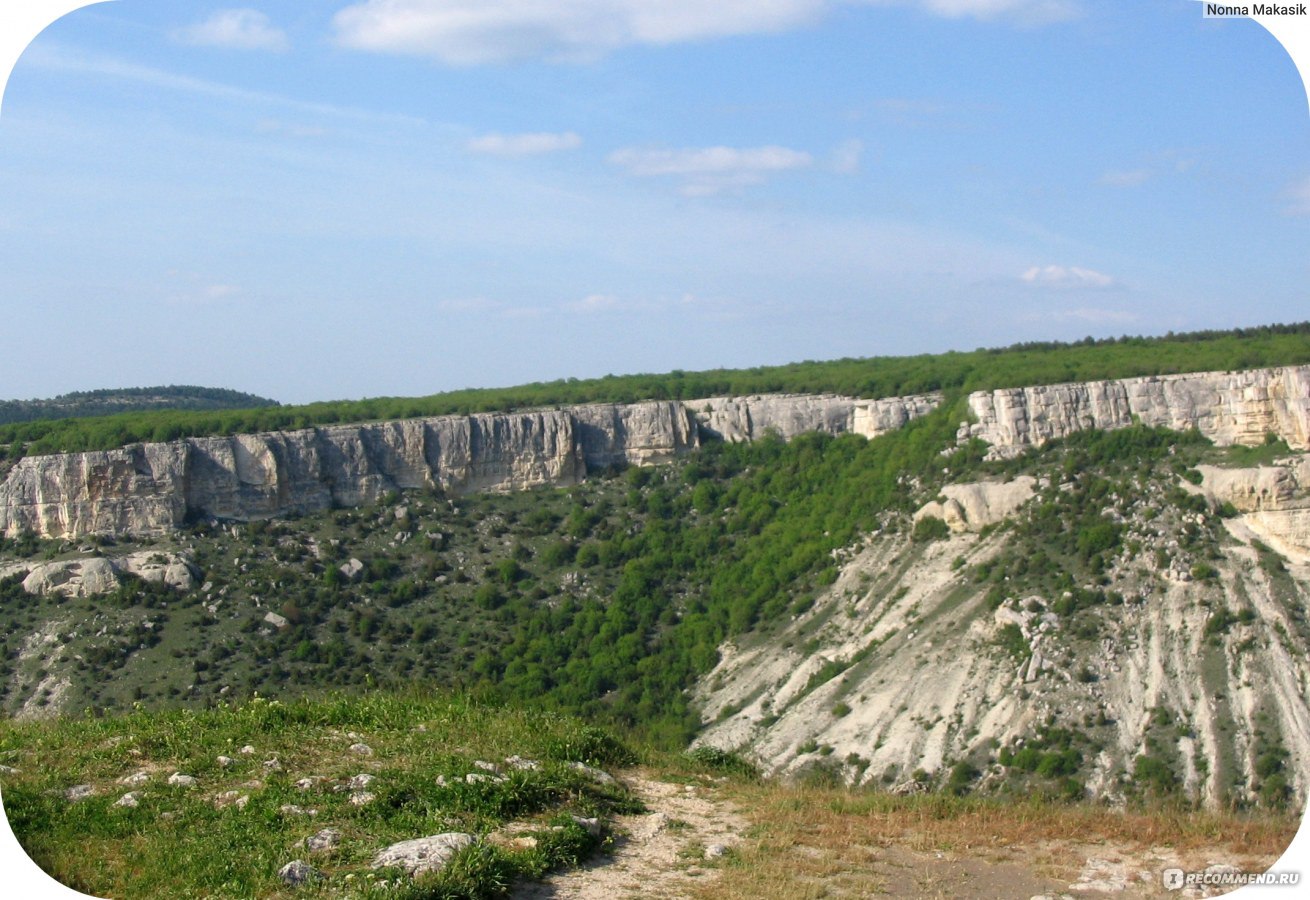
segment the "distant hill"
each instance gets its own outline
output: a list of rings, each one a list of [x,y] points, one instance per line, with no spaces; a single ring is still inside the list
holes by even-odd
[[[68,393],[49,399],[0,401],[0,424],[110,415],[120,413],[159,410],[224,410],[280,406],[277,401],[229,389],[203,387],[191,385],[169,385],[152,387],[109,389]]]

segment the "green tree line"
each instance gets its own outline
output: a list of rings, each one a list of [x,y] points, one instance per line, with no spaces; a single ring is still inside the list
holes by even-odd
[[[1310,363],[1310,322],[1221,331],[1208,331],[1152,337],[1088,338],[1075,343],[1044,342],[1018,344],[1005,348],[900,357],[807,361],[777,366],[558,380],[499,389],[468,389],[415,398],[385,398],[231,410],[173,410],[126,413],[102,417],[35,421],[0,426],[0,444],[12,459],[22,455],[109,449],[136,442],[165,441],[188,437],[299,429],[313,426],[599,402],[629,402],[777,392],[832,393],[871,398],[939,391],[964,391],[1198,371],[1231,370]]]

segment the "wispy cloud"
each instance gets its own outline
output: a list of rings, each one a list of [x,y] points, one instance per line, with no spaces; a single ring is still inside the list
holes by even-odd
[[[494,133],[472,139],[466,145],[468,150],[474,153],[513,158],[545,154],[562,151],[576,149],[582,146],[582,138],[572,131],[562,133],[527,133],[506,135]]]
[[[323,115],[377,123],[416,125],[426,124],[421,118],[303,100],[272,93],[253,91],[218,82],[175,73],[111,57],[70,50],[50,41],[41,41],[29,48],[24,55],[24,65],[55,71],[78,73],[125,80],[161,89],[204,96],[249,105],[277,106],[312,115]]]
[[[1021,281],[1034,287],[1058,289],[1109,289],[1119,286],[1115,278],[1093,270],[1074,266],[1049,265],[1029,268],[1020,277]]]
[[[1106,172],[1099,178],[1099,183],[1105,186],[1126,188],[1138,186],[1151,179],[1152,173],[1145,168],[1125,171],[1119,170]]]
[[[689,196],[702,196],[717,193],[725,189],[760,184],[771,175],[812,166],[814,159],[809,153],[773,145],[755,148],[736,148],[721,146],[705,148],[657,149],[625,148],[610,154],[609,161],[638,177],[673,177],[682,181],[681,192]]]
[[[867,3],[915,6],[935,15],[951,18],[974,18],[982,20],[1007,20],[1026,25],[1042,25],[1065,21],[1079,17],[1083,12],[1082,4],[1077,0],[862,0]]]
[[[274,26],[266,14],[252,9],[242,8],[217,11],[204,21],[178,30],[174,32],[174,38],[186,44],[250,50],[286,51],[290,45],[285,32]]]
[[[859,171],[864,150],[864,143],[857,139],[852,139],[843,142],[835,149],[830,160],[831,169],[838,174],[853,174]]]
[[[1185,149],[1170,149],[1151,154],[1146,160],[1144,164],[1126,168],[1107,170],[1097,181],[1103,186],[1118,188],[1133,188],[1157,179],[1183,175],[1193,170],[1196,164],[1195,153]]]
[[[613,295],[596,293],[589,295],[580,300],[565,304],[565,308],[574,312],[586,314],[613,311],[618,309],[623,305],[619,299]]]
[[[939,17],[1011,21],[1032,26],[1074,18],[1082,12],[1079,0],[716,0],[575,0],[557,5],[521,0],[362,0],[339,11],[332,21],[340,44],[367,51],[424,55],[451,65],[475,65],[533,59],[562,62],[594,59],[629,45],[666,45],[738,35],[776,33],[811,25],[837,9],[854,4],[876,6],[912,6]]]
[[[1310,216],[1310,176],[1300,181],[1295,183],[1288,188],[1285,193],[1289,204],[1285,209],[1285,214],[1293,216]]]

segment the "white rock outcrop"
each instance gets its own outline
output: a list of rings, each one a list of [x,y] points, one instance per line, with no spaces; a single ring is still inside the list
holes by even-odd
[[[1034,495],[1037,481],[1031,476],[1020,476],[1008,482],[989,481],[943,486],[941,493],[943,499],[931,501],[915,513],[914,521],[930,516],[943,519],[953,532],[979,531],[986,526],[1000,522],[1015,512]]]
[[[0,576],[26,573],[23,583],[24,590],[31,594],[58,593],[71,597],[82,597],[108,593],[120,585],[123,575],[133,575],[149,582],[163,583],[181,591],[192,590],[197,584],[194,567],[188,558],[182,555],[151,550],[138,552],[115,558],[97,557],[74,558],[41,563],[29,562],[5,566]]]
[[[991,444],[995,456],[1015,456],[1025,449],[1080,430],[1124,428],[1134,423],[1183,431],[1195,429],[1218,444],[1260,445],[1269,433],[1276,434],[1297,449],[1310,449],[1310,365],[1235,372],[1192,373],[974,392],[967,400],[975,422],[961,425],[959,439],[979,438]]]
[[[409,875],[417,875],[431,871],[438,871],[446,865],[455,853],[475,843],[476,839],[471,834],[450,832],[396,843],[379,852],[372,862],[372,868],[376,869],[397,866],[403,868]]]

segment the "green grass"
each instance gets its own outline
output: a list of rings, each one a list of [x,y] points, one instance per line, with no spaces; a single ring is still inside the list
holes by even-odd
[[[537,847],[513,852],[483,843],[460,853],[444,872],[400,883],[389,897],[496,897],[514,882],[583,860],[600,843],[571,817],[606,817],[640,808],[621,786],[599,784],[568,763],[610,767],[634,763],[633,753],[609,733],[564,716],[479,705],[462,697],[373,694],[282,703],[259,699],[237,706],[31,723],[0,722],[0,759],[17,771],[3,777],[5,811],[17,837],[32,858],[58,881],[100,897],[270,897],[284,891],[277,870],[293,859],[305,859],[325,876],[309,893],[372,892],[366,885],[398,875],[368,867],[375,854],[390,843],[450,831],[484,836],[510,821],[531,823],[537,830]],[[304,838],[330,826],[344,835],[333,851],[312,853],[303,847]],[[364,806],[351,805],[347,780],[364,772],[376,776],[367,788],[376,798]],[[463,776],[483,772],[476,760],[497,763],[504,779],[467,783]],[[192,789],[167,785],[167,777],[178,770],[199,780]],[[79,784],[91,784],[96,793],[81,801],[66,800],[65,791]],[[534,770],[517,770],[502,761],[516,755],[539,762]],[[215,801],[228,790],[250,798],[244,808]],[[141,770],[152,774],[143,786],[124,786],[118,780]],[[129,790],[142,791],[139,807],[113,805]],[[312,817],[280,812],[287,803],[319,811]],[[295,784],[307,776],[323,779],[306,791]],[[374,751],[366,757],[348,749],[361,741]],[[222,767],[219,755],[234,761]]]

